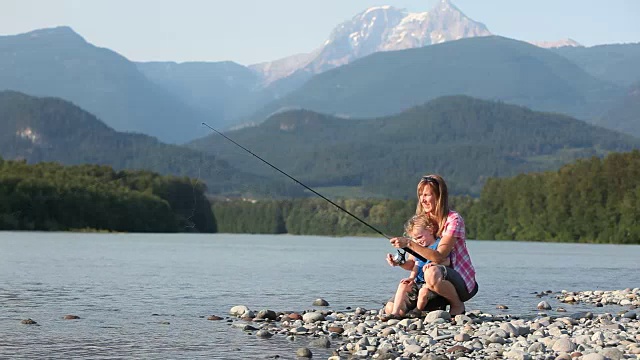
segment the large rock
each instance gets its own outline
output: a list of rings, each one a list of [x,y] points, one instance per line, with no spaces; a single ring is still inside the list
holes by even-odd
[[[318,299],[317,299],[313,302],[313,306],[329,306],[329,303],[325,300],[321,298]]]
[[[451,320],[451,316],[448,312],[441,310],[436,310],[428,313],[424,321],[426,323],[431,323],[435,322],[439,319],[443,319],[447,321]]]
[[[576,346],[570,339],[566,338],[560,338],[553,344],[552,349],[553,351],[560,352],[569,353],[575,350]]]
[[[551,310],[552,308],[546,301],[542,301],[537,305],[537,309],[542,310]]]
[[[232,307],[229,312],[230,315],[237,316],[241,316],[245,313],[249,311],[249,308],[246,306],[242,305],[238,305],[233,307]]]
[[[255,317],[255,319],[262,320],[269,320],[274,321],[277,319],[277,315],[275,311],[269,310],[260,310]]]
[[[306,323],[311,323],[320,321],[324,321],[325,318],[323,313],[317,312],[308,312],[303,315],[303,321]]]

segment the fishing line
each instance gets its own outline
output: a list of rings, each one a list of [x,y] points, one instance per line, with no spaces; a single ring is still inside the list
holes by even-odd
[[[392,239],[390,237],[346,209],[338,204],[334,202],[300,181],[285,172],[248,149],[227,136],[221,132],[215,129],[204,122],[201,123],[203,125],[215,132],[258,159],[264,163],[313,193],[336,207],[352,217],[369,228],[387,239]],[[423,261],[427,261],[424,257],[411,250],[407,247],[402,249]],[[398,254],[401,256],[400,261],[404,261],[404,255],[398,249]]]

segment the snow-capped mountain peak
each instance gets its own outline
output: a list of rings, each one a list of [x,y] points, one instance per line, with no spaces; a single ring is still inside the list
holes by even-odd
[[[484,24],[476,22],[466,16],[449,0],[441,0],[430,10],[425,12],[413,13],[390,6],[383,6],[371,7],[356,15],[351,19],[337,26],[332,32],[328,40],[318,49],[314,52],[314,58],[301,67],[282,72],[291,74],[299,69],[309,74],[316,74],[348,63],[359,58],[381,51],[399,50],[424,46],[469,37],[492,35]]]

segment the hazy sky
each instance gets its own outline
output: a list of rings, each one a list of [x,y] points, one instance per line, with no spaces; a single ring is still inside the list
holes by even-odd
[[[272,60],[299,53],[312,51],[326,40],[335,26],[372,6],[389,5],[415,12],[428,11],[437,0],[170,0],[0,0],[0,35],[12,35],[42,28],[64,25],[71,27],[92,44],[111,49],[134,61],[216,61],[231,60],[245,65]],[[546,41],[571,38],[587,46],[606,43],[640,42],[640,0],[452,0],[471,19],[482,22],[495,34],[522,40]]]

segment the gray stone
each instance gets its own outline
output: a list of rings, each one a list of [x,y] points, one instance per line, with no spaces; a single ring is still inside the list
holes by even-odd
[[[531,355],[524,351],[515,349],[513,349],[503,354],[503,357],[507,359],[524,360],[531,360]]]
[[[632,311],[626,311],[622,316],[623,318],[630,319],[636,319],[637,317],[637,316],[636,312]]]
[[[310,349],[306,348],[299,348],[296,352],[296,356],[306,358],[310,358],[312,357],[312,353]]]
[[[499,328],[503,330],[512,337],[516,337],[520,334],[519,333],[515,326],[510,323],[504,323],[500,324]]]
[[[424,350],[423,349],[420,345],[414,344],[412,344],[405,347],[404,354],[413,354],[420,353]]]
[[[519,336],[523,336],[528,335],[531,331],[531,330],[530,326],[526,325],[519,325],[517,326],[518,334]]]
[[[302,326],[300,326],[298,327],[292,328],[290,331],[295,334],[302,335],[307,333],[308,331],[308,329]]]
[[[262,329],[256,332],[256,336],[262,338],[270,338],[274,335],[272,333],[267,330]]]
[[[447,360],[450,359],[446,356],[441,354],[429,353],[420,358],[422,359],[420,360]]]
[[[321,338],[315,339],[311,341],[309,345],[310,347],[325,348],[329,348],[331,345],[331,343],[329,339],[325,337],[323,337]]]
[[[392,327],[388,327],[384,329],[380,332],[381,335],[385,337],[396,333],[396,330]]]
[[[329,306],[329,303],[325,300],[321,298],[318,298],[313,302],[313,306]]]
[[[502,338],[507,338],[509,337],[509,333],[505,330],[501,328],[496,329],[492,330],[490,334],[494,334]]]
[[[542,301],[537,305],[537,309],[544,310],[551,310],[552,308],[546,301]]]
[[[623,358],[623,354],[619,349],[611,347],[607,348],[605,348],[599,353],[606,357],[612,360],[619,360]]]
[[[255,319],[261,319],[275,321],[277,318],[277,313],[276,315],[275,311],[269,310],[261,310],[256,314]]]
[[[460,315],[456,315],[454,319],[457,326],[458,325],[462,325],[470,323],[473,323],[473,319],[472,318],[468,316],[463,314],[458,314]]]
[[[603,355],[596,353],[592,353],[584,355],[583,355],[581,359],[584,360],[606,360],[606,359]]]
[[[311,323],[319,321],[324,321],[325,317],[323,316],[325,315],[320,312],[308,312],[303,315],[303,321],[306,323]]]
[[[238,305],[233,307],[232,307],[229,312],[230,315],[237,316],[242,316],[245,312],[249,311],[248,307],[247,307],[243,305]]]
[[[439,319],[442,319],[446,321],[448,321],[452,318],[448,312],[441,310],[436,310],[434,311],[430,311],[425,318],[424,322],[428,323],[432,323],[435,322]]]
[[[543,352],[545,351],[545,345],[539,342],[535,342],[528,347],[527,351],[528,353]]]
[[[580,312],[572,314],[569,316],[573,319],[579,320],[580,319],[592,319],[593,317],[593,313],[589,312]]]
[[[561,338],[557,340],[556,340],[552,347],[552,350],[558,352],[562,352],[569,353],[575,350],[576,346],[570,339],[566,338]]]

